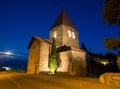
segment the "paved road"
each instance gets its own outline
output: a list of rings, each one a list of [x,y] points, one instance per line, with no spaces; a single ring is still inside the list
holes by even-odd
[[[97,78],[83,78],[73,77],[61,75],[50,75],[44,74],[34,75],[30,75],[23,73],[19,73],[11,72],[13,73],[3,72],[5,73],[0,73],[0,89],[120,89],[120,86],[113,86],[115,85],[110,86],[108,85],[100,84]]]

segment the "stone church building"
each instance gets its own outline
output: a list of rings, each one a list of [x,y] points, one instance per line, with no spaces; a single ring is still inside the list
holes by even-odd
[[[86,51],[80,49],[79,46],[78,32],[76,28],[65,11],[63,9],[60,14],[50,30],[50,37],[51,38],[47,39],[41,37],[35,36],[33,36],[28,46],[29,50],[28,64],[27,69],[27,73],[31,73],[31,74],[35,73],[36,74],[42,72],[49,72],[49,61],[51,49],[52,41],[53,37],[55,38],[56,42],[57,49],[57,53],[59,64],[58,68],[56,72],[69,73],[67,74],[74,75],[85,76],[87,73],[87,68],[86,55],[87,55]]]

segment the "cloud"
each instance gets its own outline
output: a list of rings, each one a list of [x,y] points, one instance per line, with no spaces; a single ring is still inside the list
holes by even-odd
[[[0,58],[5,58],[18,59],[16,58],[23,59],[27,59],[27,54],[15,53],[11,51],[0,51]]]

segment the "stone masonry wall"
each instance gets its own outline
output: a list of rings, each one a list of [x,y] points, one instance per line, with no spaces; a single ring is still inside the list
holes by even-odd
[[[57,26],[51,30],[50,31],[50,40],[52,40],[54,36],[54,32],[56,31],[57,33],[57,37],[54,39],[56,39],[56,43],[61,44],[62,46],[62,42],[63,38],[62,40],[63,30],[62,31],[63,27],[64,26],[60,25],[58,26]]]
[[[72,46],[78,48],[79,48],[79,43],[78,36],[78,32],[74,29],[68,26],[63,25],[63,45]],[[71,37],[68,36],[68,30],[71,31]],[[75,36],[74,40],[72,37],[72,32],[76,33],[74,34]]]
[[[54,39],[56,39],[56,43],[58,43],[62,45],[72,46],[78,48],[79,48],[79,44],[78,35],[78,31],[77,33],[76,29],[74,29],[68,26],[61,24],[63,25],[60,25],[54,28],[50,31],[50,40],[52,40],[54,32],[56,31],[57,33],[57,37]],[[72,32],[76,33],[74,34],[75,36],[74,40],[73,38],[68,36],[68,30],[72,31],[71,32],[71,36],[72,36]]]
[[[39,66],[39,62],[40,48],[40,42],[38,40],[34,39],[33,42],[30,47],[29,51],[28,64],[27,69],[27,73],[39,73],[39,68],[38,70]]]
[[[70,74],[71,75],[84,76],[88,75],[87,74],[87,68],[86,57],[86,53],[82,52],[72,51],[72,60],[70,62],[70,67],[71,67],[69,72]],[[72,69],[71,70],[71,68],[72,68]]]
[[[48,64],[49,60],[50,50],[50,45],[47,43],[41,42],[40,50],[40,54],[39,67],[39,72],[48,72],[49,70]]]
[[[120,73],[105,73],[101,75],[99,79],[101,83],[103,83],[109,85],[120,85]]]
[[[59,55],[60,64],[57,70],[57,72],[68,72],[69,61],[71,58],[71,52],[70,51],[67,51],[59,53],[60,57]]]

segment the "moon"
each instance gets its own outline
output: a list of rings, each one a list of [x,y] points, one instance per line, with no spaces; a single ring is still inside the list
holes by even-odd
[[[4,53],[4,54],[8,55],[12,55],[13,53],[9,51]]]

